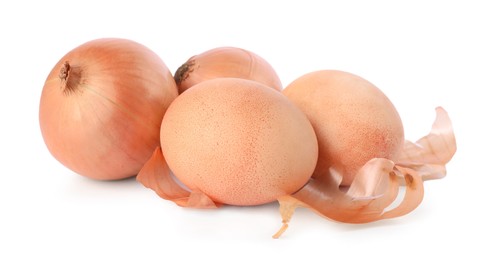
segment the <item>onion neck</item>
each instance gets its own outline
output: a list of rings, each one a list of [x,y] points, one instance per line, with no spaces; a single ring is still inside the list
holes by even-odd
[[[179,67],[175,73],[174,78],[177,85],[178,86],[186,79],[188,78],[189,74],[190,73],[194,70],[193,66],[195,65],[195,60],[191,58],[191,59]]]
[[[61,89],[64,94],[69,94],[76,91],[79,87],[81,80],[81,71],[80,67],[75,67],[70,65],[69,61],[65,61],[60,70],[59,77],[61,80]]]

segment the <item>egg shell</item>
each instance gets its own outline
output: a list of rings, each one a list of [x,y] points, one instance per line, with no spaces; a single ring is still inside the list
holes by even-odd
[[[305,114],[279,92],[254,81],[234,78],[219,78],[202,82],[182,94],[172,103],[164,117],[161,129],[161,141],[164,157],[177,178],[192,190],[199,190],[217,202],[235,205],[256,205],[270,202],[281,196],[295,192],[303,186],[310,178],[317,162],[318,148],[315,132]]]
[[[314,177],[327,174],[330,168],[340,173],[343,177],[342,186],[350,185],[359,169],[368,161],[373,158],[385,158],[393,160],[398,154],[404,143],[404,131],[400,116],[392,103],[381,90],[363,78],[347,72],[334,70],[325,70],[308,73],[291,82],[282,92],[307,115],[316,133],[319,145],[319,156]]]

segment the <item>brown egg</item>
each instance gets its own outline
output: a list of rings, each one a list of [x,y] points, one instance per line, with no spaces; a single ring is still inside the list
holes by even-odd
[[[200,83],[186,91],[173,102],[164,117],[161,129],[161,144],[165,158],[176,177],[192,190],[199,190],[217,202],[235,205],[257,205],[273,201],[279,197],[297,191],[310,179],[317,161],[318,147],[314,131],[305,114],[279,92],[254,81],[234,78],[218,78]]]
[[[398,113],[393,105],[383,92],[368,81],[358,76],[343,71],[325,70],[310,73],[298,78],[284,89],[283,93],[299,107],[308,117],[317,135],[319,146],[319,157],[315,172],[314,177],[327,173],[330,167],[342,174],[343,180],[341,185],[349,185],[357,172],[366,162],[375,157],[380,158],[394,159],[404,144],[404,132],[402,122]]]

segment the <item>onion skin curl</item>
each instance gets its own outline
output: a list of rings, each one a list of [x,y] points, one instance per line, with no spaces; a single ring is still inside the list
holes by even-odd
[[[256,81],[279,91],[282,91],[282,84],[277,74],[272,66],[264,59],[258,55],[250,51],[244,49],[233,47],[218,47],[199,54],[192,57],[180,67],[176,71],[174,76],[179,92],[180,93],[203,81],[216,78],[238,78]]]
[[[55,158],[74,172],[93,179],[104,180],[116,180],[135,176],[159,145],[159,134],[161,121],[168,106],[178,95],[176,85],[170,72],[159,56],[143,45],[130,40],[114,38],[104,38],[90,41],[79,46],[67,53],[54,67],[47,78],[41,96],[39,110],[39,121],[42,135],[48,149]]]
[[[301,189],[293,194],[278,198],[280,205],[280,214],[282,218],[282,227],[272,236],[277,240],[287,229],[290,220],[297,207],[305,207],[328,219],[344,223],[358,224],[399,217],[408,214],[418,207],[424,198],[424,181],[442,178],[446,175],[446,165],[453,157],[456,152],[456,142],[451,121],[447,113],[442,107],[437,107],[436,112],[436,118],[429,134],[414,142],[406,141],[406,145],[401,150],[395,162],[382,158],[374,158],[368,161],[358,172],[352,183],[346,191],[341,190],[342,174],[329,168],[328,173],[312,179]],[[405,185],[405,195],[396,207],[390,208],[390,206],[397,198],[400,184]]]

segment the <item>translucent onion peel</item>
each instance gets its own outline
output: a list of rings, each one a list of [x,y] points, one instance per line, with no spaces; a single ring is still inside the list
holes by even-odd
[[[445,164],[451,160],[457,149],[456,143],[451,121],[447,113],[441,106],[436,109],[436,119],[429,135],[425,136],[414,143],[409,141],[406,141],[404,148],[398,159],[396,159],[396,164],[404,167],[413,169],[419,173],[423,180],[427,180],[443,178],[446,174]]]
[[[340,189],[342,175],[330,168],[328,174],[310,180],[307,185],[297,192],[291,195],[287,195],[279,198],[280,210],[283,225],[273,238],[279,238],[288,227],[288,223],[297,207],[306,207],[327,218],[344,223],[366,223],[384,219],[399,217],[413,211],[422,201],[424,192],[423,181],[443,177],[446,173],[445,164],[450,161],[456,150],[456,143],[451,122],[446,111],[439,106],[436,110],[436,119],[429,134],[420,139],[415,143],[407,141],[399,158],[396,162],[381,158],[374,158],[367,162],[360,170],[346,192]],[[399,178],[403,179],[406,187],[405,196],[398,206],[388,210],[389,205],[394,202],[398,195],[399,187]]]
[[[164,199],[175,202],[178,206],[196,208],[216,208],[220,205],[214,202],[206,195],[200,191],[194,190],[190,192],[180,186],[172,176],[172,174],[165,160],[160,147],[157,147],[152,156],[142,168],[137,176],[137,180],[146,187],[155,191],[157,195]]]

